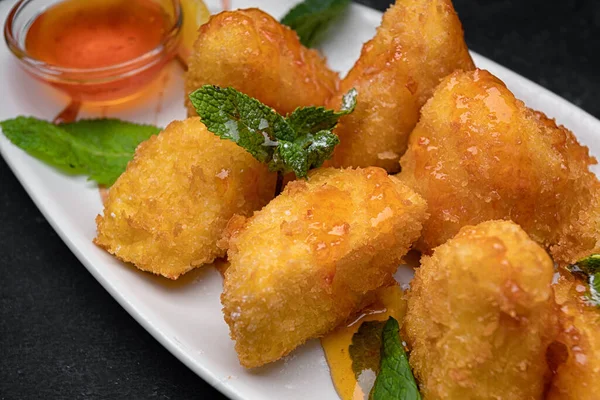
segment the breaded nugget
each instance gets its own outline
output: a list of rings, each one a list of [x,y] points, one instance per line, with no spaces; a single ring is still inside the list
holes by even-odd
[[[556,343],[551,347],[550,358],[552,364],[558,365],[547,400],[596,400],[600,395],[600,309],[589,304],[586,299],[587,284],[566,274],[559,278],[558,282],[553,286],[557,303],[560,309],[561,332]]]
[[[231,264],[225,274],[224,291],[221,297],[225,319],[229,326],[241,364],[246,367],[256,367],[281,358],[309,339],[324,335],[368,303],[376,289],[393,281],[392,275],[414,240],[418,237],[425,214],[426,205],[420,197],[380,168],[348,169],[344,170],[325,168],[311,172],[308,181],[301,180],[290,182],[281,194],[247,221],[235,221],[230,228],[233,232],[228,255]]]
[[[552,241],[550,251],[554,259],[562,265],[567,265],[595,253],[600,253],[600,183],[595,175],[591,174],[580,177],[574,190],[581,190],[580,195],[572,194],[573,204],[563,203],[563,212],[566,216],[563,220],[558,237]]]
[[[517,223],[537,242],[547,247],[558,244],[552,251],[556,261],[571,262],[591,253],[600,237],[599,218],[584,218],[592,213],[600,189],[597,177],[587,168],[597,161],[588,154],[588,149],[580,145],[572,133],[540,113],[529,109],[510,92],[501,81],[486,71],[477,70],[473,72],[457,72],[443,80],[421,112],[421,119],[411,135],[408,150],[401,160],[402,172],[397,176],[426,199],[431,217],[426,223],[418,247],[426,251],[443,243],[455,235],[461,227],[493,219],[510,219]]]
[[[335,93],[338,85],[338,75],[327,67],[325,59],[320,56],[316,50],[310,50],[301,45],[296,33],[259,9],[228,11],[212,16],[209,21],[201,27],[191,55],[185,85],[186,93],[190,93],[203,85],[208,84],[234,88],[263,102],[282,114],[291,113],[296,107],[314,105],[324,105],[327,99]],[[196,112],[187,99],[188,116],[195,116]]]
[[[363,46],[361,56],[348,74],[342,81],[338,93],[328,103],[329,108],[340,108],[341,96],[353,87],[358,90],[357,107],[353,113],[342,118],[335,132],[340,137],[341,143],[336,149],[330,165],[346,167],[378,166],[395,173],[399,170],[398,161],[406,149],[408,137],[418,120],[419,110],[430,96],[441,79],[457,69],[472,70],[474,66],[463,38],[462,27],[450,0],[398,0],[385,14],[375,37]]]
[[[275,176],[267,171],[267,167],[254,159],[251,155],[231,141],[222,140],[207,130],[203,123],[197,117],[181,121],[172,122],[163,132],[140,144],[126,170],[110,189],[103,213],[96,218],[98,234],[94,242],[124,261],[130,262],[141,269],[173,279],[194,268],[225,255],[225,251],[216,246],[228,221],[235,214],[248,215],[265,205],[274,196]]]
[[[435,249],[431,257],[423,256],[408,294],[408,309],[404,324],[405,338],[411,350],[410,362],[424,399],[486,399],[527,400],[542,399],[548,368],[546,361],[546,349],[556,334],[556,321],[551,283],[553,274],[553,262],[544,250],[527,236],[519,226],[509,221],[488,221],[478,225],[463,227],[456,237]]]

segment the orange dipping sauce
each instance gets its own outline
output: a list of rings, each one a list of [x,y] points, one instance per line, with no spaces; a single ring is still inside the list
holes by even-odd
[[[168,35],[173,35],[173,27],[176,23],[173,1],[133,0],[65,0],[47,9],[34,20],[25,37],[25,49],[29,56],[61,71],[68,71],[54,76],[35,76],[70,94],[74,100],[101,101],[120,99],[137,91],[155,77],[166,62],[174,56],[178,37],[174,39],[170,49],[162,45]]]
[[[50,64],[74,68],[96,68],[109,66],[125,62],[140,56],[159,45],[168,28],[169,21],[160,5],[149,1],[111,0],[67,0],[50,8],[36,19],[26,35],[25,49],[35,58]]]

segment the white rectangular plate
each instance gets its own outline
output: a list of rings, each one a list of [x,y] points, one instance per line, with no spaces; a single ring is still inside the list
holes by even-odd
[[[91,243],[96,233],[95,216],[103,210],[97,188],[83,177],[69,177],[32,158],[11,144],[4,136],[0,134],[0,152],[40,210],[70,249],[101,284],[133,317],[173,354],[204,379],[230,397],[237,399],[337,399],[319,342],[313,340],[284,360],[254,371],[248,371],[240,367],[221,312],[220,295],[222,287],[221,276],[212,268],[200,269],[189,274],[180,281],[172,282],[143,273],[121,263]],[[541,110],[574,132],[596,157],[600,156],[600,121],[570,103],[526,79],[478,55],[472,54],[477,66],[489,70],[502,79],[515,94],[533,108]],[[23,114],[51,120],[66,104],[67,98],[30,79],[19,67],[5,45],[0,47],[0,75],[2,79],[3,95],[0,99],[0,121]],[[108,116],[165,126],[172,120],[185,118],[182,70],[174,62],[148,93],[132,105],[124,107],[84,107],[81,117]],[[322,50],[335,70],[345,73],[358,57],[362,43],[371,38],[380,22],[381,13],[353,3],[350,11],[336,25]],[[260,0],[233,0],[234,8],[259,7],[279,19],[296,1]],[[2,1],[0,5],[0,21],[4,21],[13,1]],[[212,11],[219,11],[219,0],[208,3]]]

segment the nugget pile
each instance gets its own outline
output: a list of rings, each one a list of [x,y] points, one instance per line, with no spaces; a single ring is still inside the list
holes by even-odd
[[[274,193],[276,177],[241,148],[210,133],[198,117],[171,123],[161,134],[140,145],[126,171],[111,188],[103,214],[97,217],[97,244],[138,268],[174,279],[193,268],[227,255],[230,266],[224,274],[223,311],[241,364],[251,369],[278,360],[311,338],[319,337],[352,320],[373,301],[377,289],[395,284],[393,274],[411,247],[424,253],[407,297],[409,309],[401,331],[410,352],[410,362],[424,399],[597,399],[600,392],[600,310],[594,304],[589,281],[569,265],[600,250],[600,183],[589,167],[597,162],[571,132],[539,112],[524,106],[498,78],[474,67],[463,39],[462,28],[449,0],[399,0],[385,14],[375,37],[364,46],[359,60],[341,83],[317,51],[303,48],[295,33],[258,9],[219,13],[200,29],[185,81],[188,93],[205,84],[234,87],[285,114],[300,106],[321,105],[339,109],[341,95],[353,87],[359,90],[355,112],[342,118],[336,130],[341,142],[327,168],[314,169],[306,180],[290,181],[280,195]],[[552,285],[556,263],[561,277]]]

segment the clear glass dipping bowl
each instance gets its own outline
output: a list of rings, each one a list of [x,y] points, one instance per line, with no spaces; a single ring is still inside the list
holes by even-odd
[[[179,42],[182,23],[182,14],[179,0],[154,1],[161,5],[170,18],[170,25],[160,43],[153,49],[133,59],[117,64],[99,68],[73,68],[63,67],[46,63],[31,56],[25,49],[25,39],[29,29],[37,17],[47,9],[62,0],[20,0],[12,8],[4,26],[4,37],[9,48],[24,69],[35,78],[48,84],[66,93],[75,101],[83,101],[101,103],[113,103],[130,97],[135,93],[141,90],[156,77],[165,65],[175,56]]]

